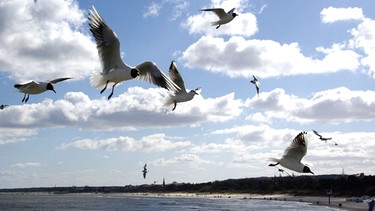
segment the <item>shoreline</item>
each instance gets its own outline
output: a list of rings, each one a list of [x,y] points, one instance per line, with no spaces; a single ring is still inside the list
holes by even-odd
[[[357,211],[363,211],[368,210],[368,204],[363,202],[346,201],[346,197],[330,197],[330,205],[327,196],[296,196],[285,194],[264,194],[266,195],[258,194],[232,193],[195,193],[173,192],[166,193],[148,192],[141,193],[140,191],[136,193],[98,193],[101,194],[111,194],[123,196],[155,197],[185,198],[209,198],[234,199],[252,200],[277,201],[290,201],[294,202],[307,203],[316,206],[321,206],[328,207],[340,210]],[[3,195],[13,194],[18,195],[34,195],[32,194],[41,195],[50,195],[55,193],[35,192],[31,192],[27,193],[21,192],[14,192],[12,193],[0,193],[0,196]],[[95,193],[65,193],[68,194],[97,194]]]
[[[182,197],[195,198],[199,197],[204,198],[222,198],[233,199],[256,200],[261,200],[268,201],[272,200],[277,201],[291,201],[296,202],[307,203],[316,206],[321,206],[328,207],[336,209],[352,211],[363,211],[368,210],[368,204],[363,202],[346,201],[346,197],[330,197],[330,204],[327,196],[296,196],[285,194],[265,195],[257,194],[219,193],[131,193],[131,195],[150,197]]]

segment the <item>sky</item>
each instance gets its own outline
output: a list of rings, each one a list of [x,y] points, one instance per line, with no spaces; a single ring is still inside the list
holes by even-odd
[[[1,0],[0,5],[0,98],[0,104],[10,105],[0,112],[0,188],[67,186],[97,186],[155,184],[178,182],[194,183],[241,178],[280,176],[276,168],[268,167],[270,157],[281,157],[293,138],[301,131],[307,131],[308,146],[307,153],[302,160],[316,175],[331,174],[375,174],[375,5],[375,1],[302,1],[203,0],[116,1],[88,0],[84,1],[70,0]],[[96,45],[88,26],[87,13],[92,4],[120,39],[122,60],[129,65],[135,66],[145,61],[154,61],[166,75],[171,61],[175,61],[188,89],[202,88],[201,93],[188,102],[178,104],[174,111],[163,104],[170,93],[166,90],[139,80],[127,81],[117,86],[111,99],[107,100],[110,90],[103,93],[91,86],[89,80],[91,74],[101,71]],[[22,103],[23,93],[19,93],[13,85],[31,80],[47,81],[61,77],[73,78],[55,85],[56,94],[50,91],[31,96],[27,103]],[[213,7],[228,10],[234,8],[239,15],[231,22],[217,29],[209,24],[218,18],[212,13],[198,10]],[[313,128],[337,143],[320,141],[312,132]],[[260,81],[260,93],[258,98],[254,85],[250,83],[253,74]],[[143,166],[147,162],[149,172],[145,180],[142,175]]]

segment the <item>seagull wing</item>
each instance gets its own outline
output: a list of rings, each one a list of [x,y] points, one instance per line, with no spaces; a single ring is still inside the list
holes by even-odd
[[[181,88],[177,85],[170,79],[158,68],[154,62],[147,61],[135,67],[139,70],[139,75],[138,79],[147,82],[151,83],[160,87],[162,87],[171,91],[176,92]]]
[[[315,134],[321,138],[322,138],[322,134],[321,136],[317,131],[313,130],[314,134]]]
[[[14,87],[18,89],[21,93],[22,92],[30,88],[35,87],[39,85],[39,83],[35,81],[30,81],[23,83],[19,84],[15,84]]]
[[[214,8],[210,9],[203,9],[199,11],[211,11],[215,13],[220,19],[227,16],[228,14],[223,10],[225,9],[219,8]]]
[[[184,87],[184,82],[180,74],[174,61],[172,61],[169,68],[169,78],[177,85],[181,88],[180,92],[186,92],[185,85]]]
[[[96,10],[94,6],[89,11],[88,17],[90,29],[95,39],[97,46],[99,58],[103,69],[103,73],[105,74],[109,73],[112,69],[121,67],[125,66],[121,58],[120,53],[120,43],[117,36],[113,31],[106,23]]]
[[[62,81],[67,80],[72,78],[58,78],[50,81],[48,82],[54,84],[55,84]]]
[[[287,157],[291,159],[295,159],[296,161],[300,162],[302,158],[306,155],[307,149],[307,143],[305,139],[304,132],[301,132],[293,139],[291,144],[289,146],[284,152],[283,157]]]
[[[253,82],[258,81],[256,77],[253,75],[253,79],[255,81]]]

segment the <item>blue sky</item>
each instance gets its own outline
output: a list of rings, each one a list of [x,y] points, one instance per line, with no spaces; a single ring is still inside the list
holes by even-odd
[[[209,0],[205,1],[172,0],[152,1],[74,1],[40,0],[36,1],[8,0],[0,2],[0,47],[1,104],[11,105],[0,111],[0,188],[18,187],[149,184],[165,182],[204,182],[224,179],[279,175],[277,169],[269,167],[268,157],[280,157],[292,139],[301,131],[307,131],[309,143],[307,154],[303,159],[316,174],[340,174],[375,173],[375,82],[375,4],[371,1],[315,1],[311,3],[292,1]],[[174,59],[188,89],[202,88],[201,94],[189,102],[178,104],[175,111],[163,106],[168,91],[138,80],[124,82],[116,87],[113,97],[108,102],[109,89],[101,95],[89,82],[90,75],[101,70],[94,40],[88,28],[87,13],[92,4],[120,38],[122,59],[128,64],[134,66],[148,60],[155,62],[166,74],[170,63]],[[56,94],[50,91],[37,95],[31,95],[28,103],[22,103],[23,94],[18,92],[12,85],[30,80],[46,81],[60,77],[70,77],[74,79],[55,84]],[[211,7],[234,8],[240,15],[230,23],[216,30],[209,22],[216,20],[216,15],[198,10]],[[331,138],[340,145],[321,141],[311,132],[312,128]],[[259,99],[250,81],[254,73],[261,83]],[[150,172],[145,180],[142,176],[142,167],[147,162]]]

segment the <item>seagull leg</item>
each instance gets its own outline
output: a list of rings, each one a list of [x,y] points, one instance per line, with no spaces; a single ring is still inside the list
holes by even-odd
[[[27,94],[27,98],[25,100],[25,104],[27,102],[29,98],[29,94]]]
[[[108,97],[108,101],[112,96],[114,91],[114,87],[115,87],[117,83],[116,83],[112,86],[112,90],[109,96]]]
[[[269,164],[269,166],[276,166],[280,163],[278,162],[275,164]]]
[[[215,28],[217,29],[222,25],[219,25]]]
[[[26,97],[27,94],[25,93],[23,98],[22,101],[23,103],[25,101]]]
[[[101,90],[100,94],[102,94],[106,89],[109,82],[109,80],[107,80],[105,87]]]
[[[178,102],[174,101],[174,106],[172,110],[173,112],[175,110],[177,103]]]

